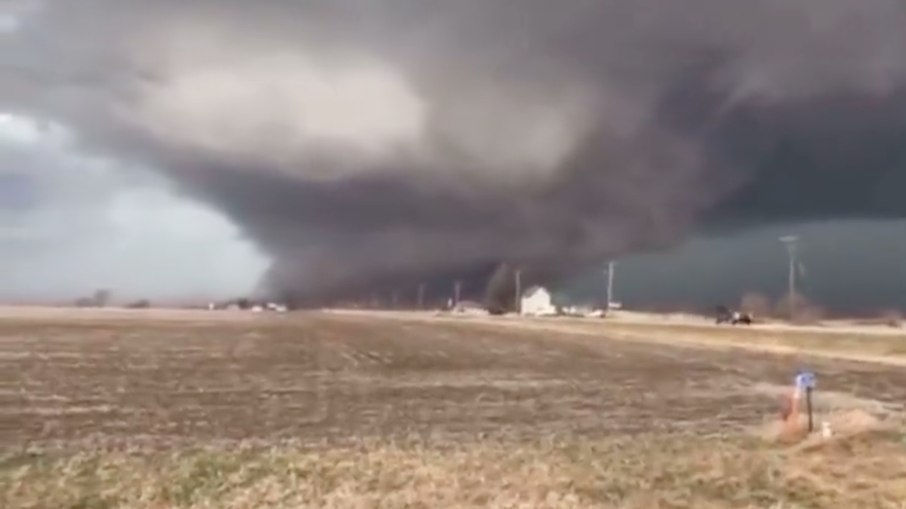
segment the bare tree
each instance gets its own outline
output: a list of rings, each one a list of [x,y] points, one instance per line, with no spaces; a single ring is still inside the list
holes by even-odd
[[[824,309],[809,300],[803,295],[799,293],[792,293],[792,304],[795,311],[793,323],[804,325],[816,324],[826,318],[826,313]],[[786,296],[778,301],[775,311],[778,316],[790,316],[791,304],[790,296]]]
[[[485,294],[485,304],[489,312],[493,314],[502,314],[514,310],[516,298],[515,277],[515,272],[509,265],[504,263],[498,266],[488,281]]]
[[[111,295],[110,290],[104,289],[99,289],[94,292],[93,299],[94,305],[98,307],[106,307],[110,303]]]
[[[146,299],[141,299],[131,303],[127,305],[127,308],[134,309],[146,309],[151,307],[150,301]]]
[[[81,297],[74,300],[74,305],[81,308],[94,307],[95,303],[94,298],[85,297]]]
[[[740,312],[747,313],[755,317],[762,318],[769,317],[771,314],[772,307],[770,299],[762,294],[753,292],[750,292],[743,295],[740,304]]]
[[[899,310],[893,309],[889,309],[881,312],[880,315],[880,319],[886,326],[894,328],[898,328],[902,327],[903,315]]]

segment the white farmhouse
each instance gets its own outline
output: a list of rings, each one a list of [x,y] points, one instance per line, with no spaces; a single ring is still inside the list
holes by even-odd
[[[288,306],[284,304],[269,302],[266,306],[267,310],[279,313],[286,313],[288,310]]]
[[[544,287],[536,286],[529,289],[522,295],[520,305],[520,311],[522,315],[533,316],[549,316],[557,314],[557,309],[552,303],[552,296]]]

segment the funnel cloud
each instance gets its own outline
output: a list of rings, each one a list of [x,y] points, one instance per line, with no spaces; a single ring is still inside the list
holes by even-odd
[[[25,8],[0,36],[0,110],[61,123],[77,134],[80,151],[149,166],[178,184],[180,191],[221,210],[273,261],[266,280],[269,290],[314,301],[365,295],[369,291],[429,283],[434,289],[460,278],[472,289],[501,262],[527,267],[540,279],[566,274],[608,256],[673,244],[696,230],[738,229],[790,221],[903,216],[906,208],[906,68],[906,6],[900,0],[639,0],[635,1],[437,0],[260,1],[86,0],[76,2],[46,0]]]

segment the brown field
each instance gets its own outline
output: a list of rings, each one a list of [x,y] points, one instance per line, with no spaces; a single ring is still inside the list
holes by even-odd
[[[270,507],[906,507],[906,442],[901,420],[906,394],[906,370],[896,365],[902,336],[872,337],[853,347],[853,337],[796,336],[788,331],[699,330],[591,322],[436,318],[428,315],[304,314],[257,316],[213,313],[64,315],[8,312],[0,322],[0,449],[0,507],[67,508]],[[806,365],[818,374],[817,421],[830,421],[838,437],[791,446],[774,441],[781,399],[797,369]],[[888,365],[835,358],[859,353],[890,357]],[[778,345],[794,352],[779,356]]]

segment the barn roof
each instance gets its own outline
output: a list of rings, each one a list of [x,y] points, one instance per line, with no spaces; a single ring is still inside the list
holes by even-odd
[[[535,285],[529,288],[522,294],[522,297],[525,298],[530,297],[541,291],[547,292],[547,291],[544,287]]]

